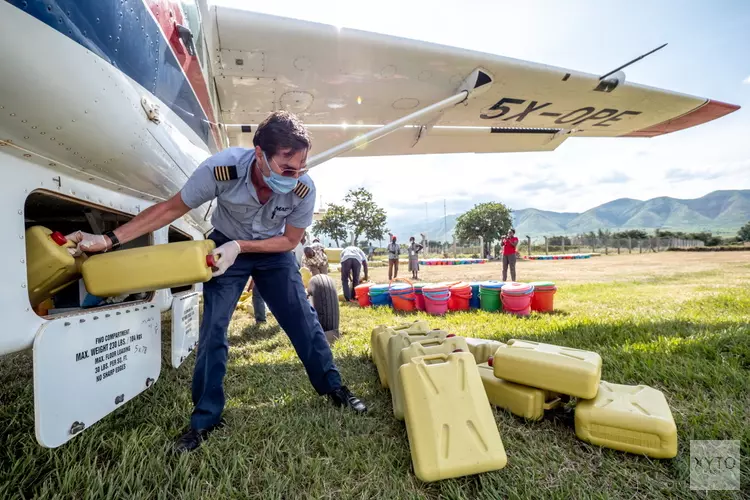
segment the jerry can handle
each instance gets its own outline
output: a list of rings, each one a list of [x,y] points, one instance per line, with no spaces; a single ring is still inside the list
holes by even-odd
[[[556,398],[544,403],[543,408],[545,410],[549,410],[555,408],[560,405],[561,401],[561,397],[556,397]]]

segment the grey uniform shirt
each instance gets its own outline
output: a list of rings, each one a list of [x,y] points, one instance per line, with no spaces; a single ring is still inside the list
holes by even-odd
[[[181,190],[181,196],[184,203],[194,209],[215,198],[217,204],[212,216],[211,222],[214,228],[230,239],[239,240],[258,240],[267,239],[283,234],[286,223],[298,228],[306,228],[312,224],[315,198],[315,185],[307,174],[299,178],[297,189],[287,194],[273,194],[265,204],[260,203],[254,186],[250,178],[251,166],[255,156],[255,149],[232,147],[224,150],[206,159],[195,171]]]

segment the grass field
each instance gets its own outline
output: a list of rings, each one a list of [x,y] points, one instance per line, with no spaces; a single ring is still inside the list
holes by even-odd
[[[249,318],[236,314],[230,330],[230,363],[226,379],[228,427],[215,433],[195,454],[176,457],[169,452],[173,439],[189,420],[192,359],[179,372],[169,368],[165,357],[161,378],[153,388],[57,450],[44,450],[35,443],[31,357],[27,352],[0,360],[0,498],[363,498],[480,498],[742,498],[750,480],[750,256],[743,254],[661,254],[601,257],[576,261],[519,262],[518,280],[552,279],[558,283],[557,314],[520,318],[479,312],[453,314],[441,319],[429,318],[431,324],[460,335],[498,339],[522,338],[593,350],[604,358],[602,379],[615,383],[652,385],[666,393],[679,433],[679,454],[674,460],[654,460],[588,445],[575,438],[572,405],[548,413],[543,421],[532,424],[501,410],[494,410],[509,462],[502,471],[428,484],[420,483],[413,475],[405,426],[392,418],[390,394],[378,385],[376,371],[369,359],[369,334],[374,325],[400,323],[404,318],[388,310],[364,310],[348,305],[342,306],[342,334],[332,349],[346,383],[369,404],[369,414],[360,417],[331,407],[314,393],[287,338],[274,323],[258,329]],[[689,490],[689,452],[691,439],[741,439],[743,456],[742,483],[745,491],[700,493]],[[500,265],[423,268],[423,280],[500,278]],[[373,269],[373,279],[384,283],[384,269]]]

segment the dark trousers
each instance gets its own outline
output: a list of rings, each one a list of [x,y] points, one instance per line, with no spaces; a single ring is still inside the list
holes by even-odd
[[[515,268],[516,262],[516,253],[508,255],[503,255],[503,261],[502,280],[507,282],[507,277],[508,267],[510,267],[511,278],[514,283],[516,279],[516,272]]]
[[[348,301],[353,298],[354,290],[359,284],[359,280],[361,269],[361,264],[359,260],[355,258],[350,258],[341,262],[341,277],[344,297]],[[353,283],[350,291],[349,286],[349,278],[351,274]]]
[[[204,310],[199,332],[199,340],[192,386],[192,396],[194,408],[191,418],[191,427],[198,429],[204,429],[218,423],[225,404],[223,381],[226,371],[228,352],[227,328],[239,298],[250,276],[252,276],[255,287],[291,341],[306,370],[311,383],[319,394],[325,394],[340,387],[342,383],[329,346],[314,309],[308,302],[295,259],[291,252],[269,254],[263,253],[240,254],[234,264],[222,275],[204,283]],[[229,241],[223,234],[215,231],[208,237],[215,241],[217,247]]]

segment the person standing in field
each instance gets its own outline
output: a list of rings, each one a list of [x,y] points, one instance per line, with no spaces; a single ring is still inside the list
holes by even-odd
[[[503,248],[503,268],[502,277],[503,281],[507,281],[507,277],[508,267],[510,267],[511,278],[515,283],[516,279],[516,274],[515,267],[516,261],[517,247],[519,240],[515,235],[515,231],[512,227],[508,232],[506,237],[502,239],[501,244]]]
[[[409,238],[410,244],[408,248],[408,270],[412,272],[412,277],[414,280],[418,280],[419,260],[418,254],[423,248],[422,244],[417,244],[413,236]]]
[[[397,243],[397,239],[395,235],[391,235],[391,243],[387,246],[388,256],[388,271],[389,281],[393,279],[397,278],[400,252],[400,247]]]

